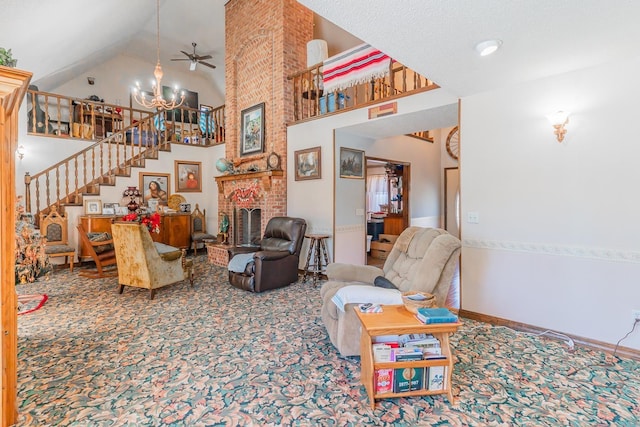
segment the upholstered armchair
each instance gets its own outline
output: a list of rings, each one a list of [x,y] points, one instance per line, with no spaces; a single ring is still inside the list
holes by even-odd
[[[342,356],[355,356],[360,354],[360,323],[355,313],[355,307],[361,303],[402,304],[401,292],[416,291],[430,293],[435,296],[437,306],[443,307],[458,265],[461,244],[459,240],[442,229],[432,228],[409,227],[401,233],[388,256],[382,269],[372,266],[340,264],[334,263],[329,265],[326,272],[328,280],[321,288],[322,307],[321,316],[331,340]]]
[[[156,289],[188,279],[193,286],[193,262],[185,258],[186,250],[159,243],[153,242],[146,226],[135,222],[120,222],[111,225],[118,267],[119,294],[122,294],[125,286],[145,288],[150,290],[149,298],[153,300]]]
[[[264,236],[260,243],[260,247],[237,247],[229,249],[229,280],[232,285],[238,288],[254,292],[261,292],[286,286],[298,280],[299,257],[306,229],[306,221],[300,218],[284,217],[275,217],[270,219],[266,227]]]

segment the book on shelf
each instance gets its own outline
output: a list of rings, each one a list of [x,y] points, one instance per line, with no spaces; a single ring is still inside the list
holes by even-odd
[[[401,347],[394,350],[395,360],[396,362],[422,360],[423,358],[423,353],[421,349],[416,347]]]
[[[410,344],[422,343],[426,344],[429,343],[439,343],[438,339],[431,334],[418,333],[416,334],[404,334],[399,336],[398,341],[402,346],[406,346]]]
[[[393,385],[394,369],[377,369],[374,374],[375,378],[375,393],[378,394],[391,393],[393,390]]]
[[[372,347],[374,362],[378,363],[391,362],[395,361],[394,356],[393,347],[387,344],[383,343],[374,343]]]
[[[425,389],[432,390],[444,390],[446,385],[446,379],[445,375],[446,371],[446,366],[432,366],[427,369],[424,374],[425,376],[424,381]]]
[[[398,393],[423,389],[424,373],[424,368],[420,367],[418,368],[401,368],[395,369],[394,375],[393,388],[394,393]]]
[[[416,315],[417,319],[423,323],[427,324],[446,323],[454,323],[458,321],[458,317],[446,308],[419,308]]]

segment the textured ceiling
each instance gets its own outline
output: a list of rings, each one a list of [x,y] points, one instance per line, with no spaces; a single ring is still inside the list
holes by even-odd
[[[637,22],[640,17],[640,2],[625,0],[459,0],[455,1],[431,0],[297,0],[318,14],[433,80],[454,95],[461,97],[520,82],[534,80],[639,54],[640,26]],[[473,48],[479,41],[499,38],[505,43],[495,55],[480,57]]]

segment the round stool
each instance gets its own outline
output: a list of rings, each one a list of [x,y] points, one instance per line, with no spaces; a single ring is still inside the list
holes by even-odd
[[[331,236],[320,234],[306,234],[305,238],[309,238],[310,242],[304,272],[303,281],[306,282],[309,275],[311,275],[313,279],[313,286],[315,287],[319,276],[324,273],[324,269],[329,263],[329,257],[325,241]]]

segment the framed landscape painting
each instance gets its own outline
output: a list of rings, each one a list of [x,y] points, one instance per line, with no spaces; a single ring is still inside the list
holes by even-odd
[[[321,146],[295,151],[294,155],[295,157],[295,180],[297,181],[304,180],[321,179]]]
[[[364,151],[343,147],[341,147],[340,154],[340,164],[339,169],[341,178],[347,178],[364,179]]]
[[[265,104],[261,103],[241,111],[240,155],[243,156],[257,153],[261,153],[264,151],[265,129]]]

